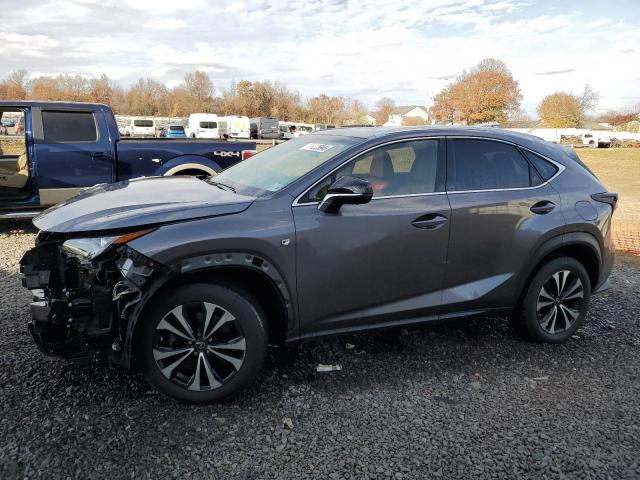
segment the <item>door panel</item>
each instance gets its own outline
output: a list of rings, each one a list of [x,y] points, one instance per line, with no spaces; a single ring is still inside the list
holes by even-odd
[[[311,334],[324,330],[336,330],[417,317],[437,316],[444,273],[449,229],[447,220],[432,228],[418,228],[411,223],[430,213],[446,219],[450,216],[448,198],[443,194],[391,198],[378,198],[365,205],[345,205],[336,216],[319,212],[316,205],[298,206],[293,208],[296,231],[298,286],[302,334]]]
[[[97,126],[104,123],[101,112],[65,111],[50,111],[42,110],[42,138],[36,138],[37,178],[41,205],[50,205],[64,200],[76,194],[80,188],[88,187],[101,183],[110,183],[114,181],[114,170],[113,149],[108,135],[101,135]],[[90,123],[91,118],[94,123],[92,127]],[[94,134],[90,128],[95,128]]]
[[[551,236],[565,224],[561,211],[559,194],[548,184],[542,184],[534,188],[530,187],[541,182],[534,169],[530,180],[527,171],[529,164],[513,145],[485,141],[475,144],[471,150],[468,144],[457,150],[465,152],[466,158],[456,166],[454,160],[456,145],[449,139],[448,148],[449,161],[447,185],[450,190],[469,188],[481,188],[489,184],[493,189],[470,191],[448,191],[451,208],[450,235],[447,269],[443,295],[443,313],[492,308],[512,307],[519,294],[518,276],[539,245]],[[508,187],[518,184],[525,185],[517,188],[499,188],[503,184]],[[475,168],[482,169],[478,173],[471,171]]]

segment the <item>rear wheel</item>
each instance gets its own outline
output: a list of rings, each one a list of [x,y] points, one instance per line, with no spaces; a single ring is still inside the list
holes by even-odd
[[[263,315],[259,306],[248,294],[229,286],[202,284],[191,284],[177,290],[156,303],[143,321],[139,353],[147,381],[162,393],[178,400],[190,403],[207,403],[221,400],[234,396],[254,381],[266,356],[267,339]]]
[[[512,321],[516,323],[516,330],[531,340],[554,343],[558,343],[566,340],[581,326],[588,311],[591,289],[589,276],[583,265],[575,259],[567,257],[561,257],[550,261],[538,271],[528,286],[519,314],[514,317]]]

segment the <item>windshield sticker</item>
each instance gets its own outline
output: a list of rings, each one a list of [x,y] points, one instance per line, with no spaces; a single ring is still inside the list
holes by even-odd
[[[323,144],[317,143],[309,143],[300,148],[302,149],[300,150],[304,150],[322,153],[325,152],[334,147],[334,145]]]

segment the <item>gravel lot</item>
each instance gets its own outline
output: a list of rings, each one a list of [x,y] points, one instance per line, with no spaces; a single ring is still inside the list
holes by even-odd
[[[57,477],[165,477],[238,479],[357,478],[640,478],[640,258],[621,258],[612,275],[613,289],[595,298],[587,324],[572,341],[562,345],[535,345],[513,339],[504,320],[480,321],[454,326],[427,327],[356,336],[303,345],[292,363],[271,361],[257,385],[232,403],[202,407],[183,406],[156,395],[139,376],[122,371],[85,368],[42,357],[26,331],[28,294],[20,287],[17,264],[22,252],[32,244],[35,234],[17,222],[0,230],[0,408],[0,478]],[[343,371],[319,374],[314,372],[317,363],[340,363]]]

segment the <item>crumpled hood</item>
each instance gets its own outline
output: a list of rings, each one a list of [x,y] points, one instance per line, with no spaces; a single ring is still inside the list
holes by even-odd
[[[195,219],[205,217],[238,213],[249,207],[255,198],[235,194],[193,177],[177,176],[173,177],[143,178],[111,184],[101,184],[87,189],[71,199],[47,210],[32,220],[38,229],[50,232],[69,233],[122,229]]]

